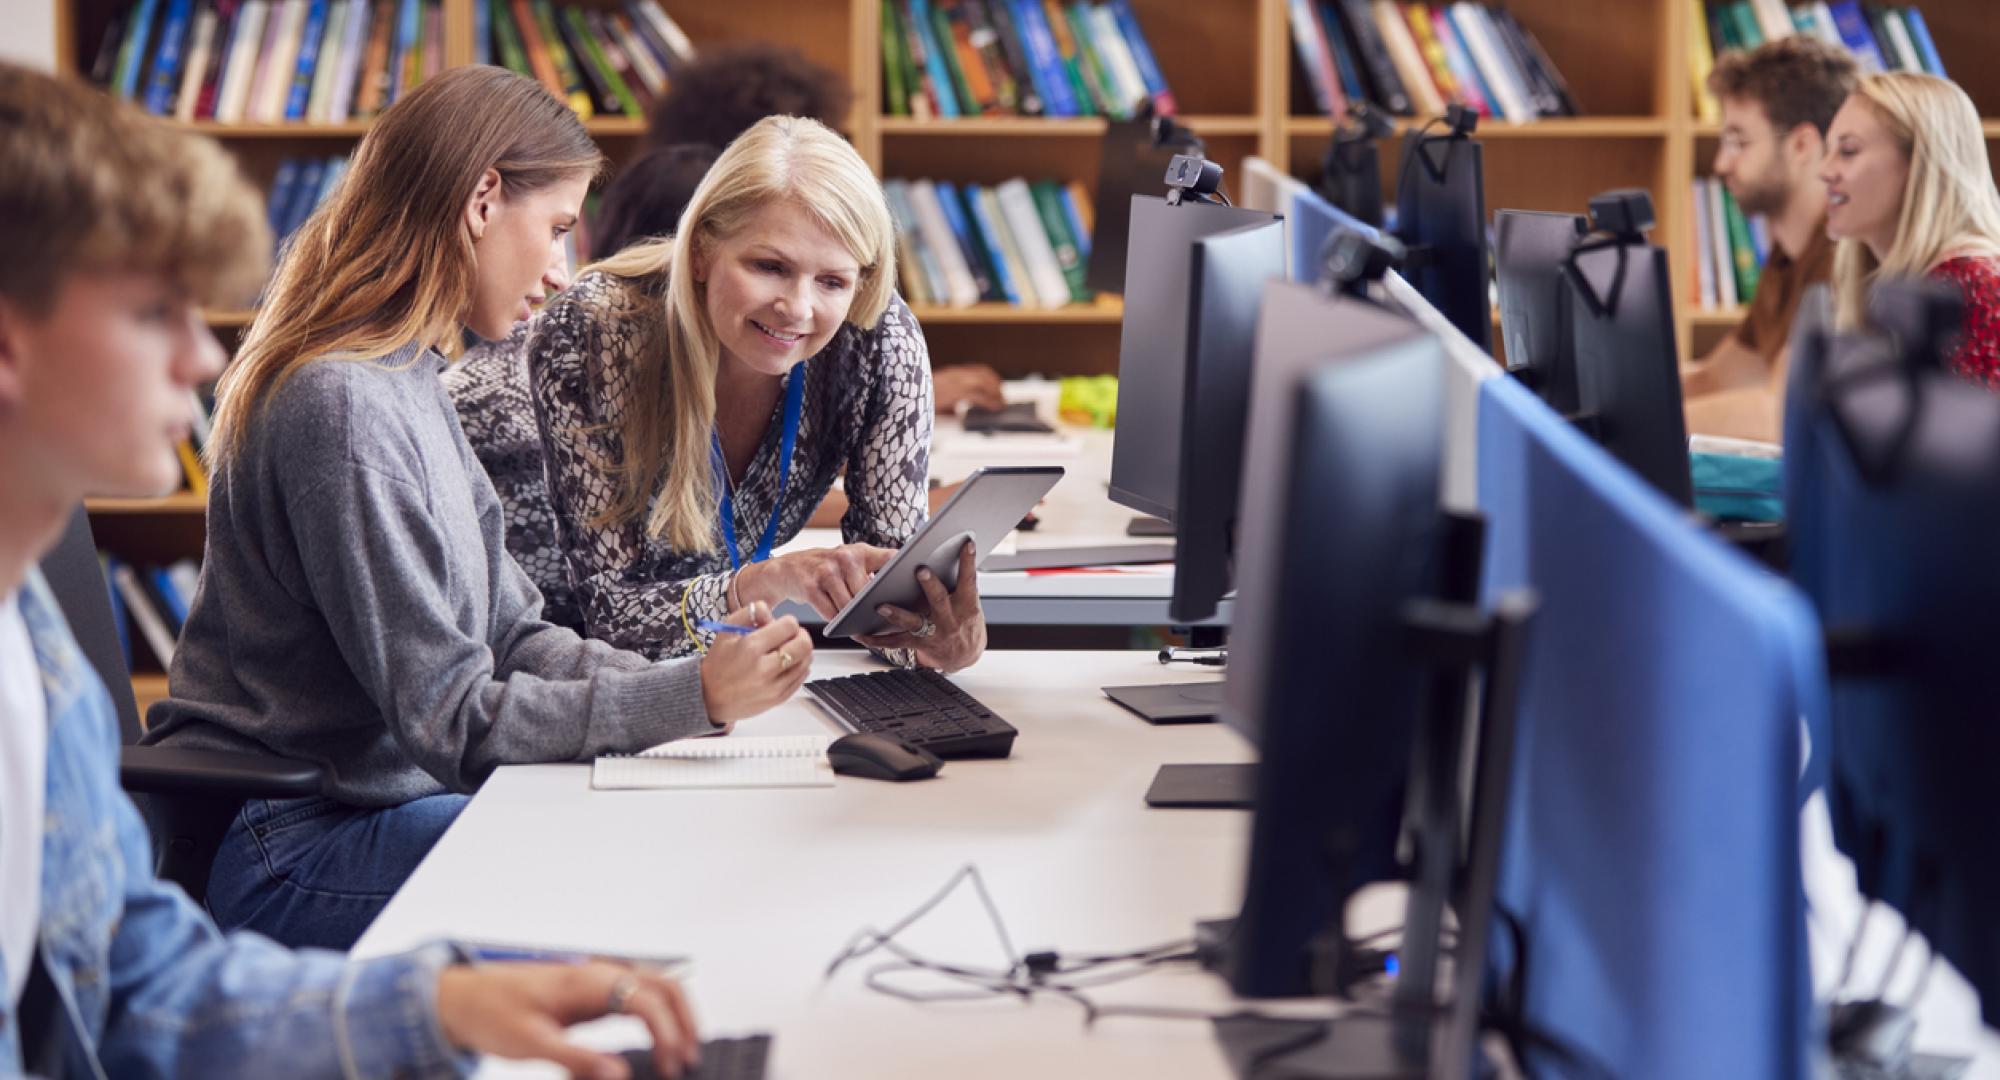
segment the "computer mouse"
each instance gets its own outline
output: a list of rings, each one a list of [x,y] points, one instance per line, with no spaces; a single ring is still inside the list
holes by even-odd
[[[943,763],[935,754],[888,736],[866,733],[855,733],[839,738],[828,746],[828,755],[836,774],[888,781],[907,781],[925,779],[936,775]]]
[[[1892,1076],[1901,1075],[1911,1059],[1916,1021],[1909,1011],[1879,1000],[1871,999],[1838,1003],[1832,1008],[1829,1025],[1830,1048],[1836,1060],[1865,1064]]]

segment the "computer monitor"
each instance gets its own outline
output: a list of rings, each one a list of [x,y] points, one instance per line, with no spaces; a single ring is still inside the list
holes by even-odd
[[[1273,287],[1264,325],[1283,322],[1294,341],[1309,327],[1321,331],[1314,346],[1267,366],[1260,338],[1257,396],[1242,470],[1258,482],[1246,490],[1232,670],[1225,689],[1224,719],[1259,745],[1254,818],[1243,908],[1233,938],[1231,981],[1236,992],[1253,998],[1331,992],[1312,972],[1313,943],[1361,884],[1400,877],[1395,850],[1423,681],[1421,669],[1400,650],[1399,613],[1406,600],[1435,594],[1440,575],[1438,555],[1443,359],[1436,339],[1363,301],[1331,298],[1285,286]]]
[[[1337,231],[1348,230],[1360,232],[1370,237],[1378,236],[1378,230],[1335,206],[1317,193],[1302,185],[1293,191],[1288,221],[1292,279],[1310,284],[1323,278],[1323,255],[1327,239]]]
[[[1794,327],[1785,437],[1785,494],[1793,578],[1811,599],[1827,632],[1830,715],[1812,731],[1815,757],[1830,760],[1827,799],[1836,845],[1853,859],[1860,893],[1893,906],[1979,993],[1984,1023],[2000,1027],[2000,943],[1993,931],[1993,912],[2000,909],[2000,867],[1990,825],[2000,814],[2000,793],[1991,776],[2000,752],[1986,644],[2000,634],[2000,566],[1993,557],[2000,529],[2000,395],[1945,369],[1939,349],[1912,344],[1926,336],[1921,327],[1888,328],[1892,313],[1872,308],[1922,293],[1906,284],[1884,282],[1873,290],[1870,329],[1834,335],[1823,294],[1806,296]]]
[[[1284,277],[1284,233],[1281,222],[1268,221],[1195,240],[1188,301],[1189,329],[1181,435],[1177,448],[1155,447],[1152,453],[1165,457],[1178,450],[1178,492],[1174,502],[1176,526],[1175,576],[1168,615],[1178,623],[1191,624],[1210,618],[1229,589],[1236,536],[1239,477],[1250,391],[1252,357],[1260,304],[1267,282]]]
[[[1189,305],[1195,264],[1194,243],[1203,237],[1281,220],[1267,212],[1185,200],[1172,206],[1156,195],[1131,196],[1120,354],[1117,418],[1109,492],[1113,502],[1173,521],[1180,489],[1179,472],[1193,313]]]
[[[1586,219],[1579,215],[1503,209],[1495,214],[1496,270],[1507,370],[1564,416],[1578,412],[1569,291],[1563,268],[1573,248],[1589,227]]]
[[[1231,939],[1230,979],[1237,993],[1254,997],[1347,992],[1345,902],[1362,884],[1412,876],[1398,976],[1387,1023],[1349,1015],[1318,1031],[1285,1022],[1218,1026],[1227,1053],[1245,1077],[1462,1077],[1470,1073],[1480,1002],[1481,965],[1458,964],[1450,1011],[1436,1009],[1443,908],[1456,907],[1460,948],[1482,956],[1498,861],[1528,599],[1509,596],[1489,620],[1476,610],[1482,531],[1476,522],[1441,512],[1439,490],[1448,360],[1438,339],[1367,301],[1274,285],[1265,309],[1296,332],[1331,324],[1362,328],[1347,341],[1265,365],[1261,342],[1257,398],[1244,472],[1264,481],[1246,509],[1245,581],[1239,599],[1256,663],[1230,682],[1228,718],[1261,744],[1243,908]],[[1484,670],[1489,691],[1477,710],[1468,710],[1474,668]],[[1444,660],[1425,626],[1460,643]],[[1399,859],[1399,835],[1411,851],[1407,871]]]
[[[1491,341],[1488,261],[1481,145],[1459,134],[1411,137],[1407,142],[1398,181],[1396,235],[1411,250],[1407,277],[1460,331],[1486,351]]]
[[[1237,574],[1238,610],[1246,616],[1258,611],[1256,598],[1284,594],[1284,581],[1277,569],[1283,532],[1264,527],[1264,523],[1281,522],[1292,508],[1270,471],[1283,462],[1291,424],[1291,403],[1305,374],[1342,356],[1366,352],[1421,336],[1422,329],[1407,318],[1365,300],[1331,295],[1319,287],[1300,283],[1267,284],[1259,314],[1241,469]],[[1283,669],[1277,655],[1287,643],[1275,636],[1270,618],[1241,616],[1233,622],[1228,703],[1221,718],[1254,744],[1260,741],[1265,713],[1251,688],[1269,684]]]
[[[1672,296],[1673,284],[1665,250],[1634,236],[1584,244],[1572,254],[1569,265],[1570,324],[1576,373],[1577,421],[1589,435],[1667,496],[1684,507],[1693,503],[1688,441],[1682,402]]]

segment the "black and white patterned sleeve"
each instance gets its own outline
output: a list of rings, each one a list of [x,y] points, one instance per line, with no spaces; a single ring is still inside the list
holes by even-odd
[[[725,612],[729,572],[673,577],[640,519],[598,523],[617,497],[617,480],[612,470],[625,459],[619,430],[640,350],[649,340],[635,306],[624,301],[630,284],[601,275],[587,275],[550,305],[527,344],[528,375],[546,458],[550,500],[588,636],[656,659],[690,654],[697,648],[684,626],[703,619],[720,619]]]
[[[841,522],[844,541],[899,549],[916,532],[928,515],[928,462],[934,423],[934,402],[928,349],[920,326],[900,296],[895,296],[877,328],[860,339],[876,354],[863,360],[874,371],[874,385],[863,415],[863,429],[847,461],[844,485],[850,505]]]

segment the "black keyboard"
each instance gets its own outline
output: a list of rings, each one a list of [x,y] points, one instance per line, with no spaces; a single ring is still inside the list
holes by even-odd
[[[850,730],[894,737],[943,758],[1007,757],[1018,730],[940,674],[929,669],[894,669],[805,683],[805,688]]]
[[[766,1073],[772,1037],[766,1033],[740,1037],[711,1039],[702,1043],[700,1064],[681,1073],[682,1080],[763,1080]],[[631,1070],[633,1080],[657,1080],[663,1075],[655,1068],[650,1047],[623,1051],[623,1056]]]

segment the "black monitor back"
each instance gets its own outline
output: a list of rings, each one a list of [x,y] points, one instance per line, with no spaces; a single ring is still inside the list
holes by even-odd
[[[1496,268],[1506,368],[1561,415],[1575,414],[1578,407],[1569,294],[1563,267],[1578,240],[1587,230],[1587,220],[1579,215],[1502,209],[1495,215]]]
[[[1117,417],[1109,495],[1116,502],[1145,513],[1177,521],[1183,416],[1193,314],[1191,296],[1195,242],[1204,237],[1254,225],[1282,222],[1281,215],[1191,201],[1169,206],[1161,197],[1136,195],[1131,198],[1124,314],[1121,334]]]
[[[1312,943],[1337,920],[1347,898],[1363,884],[1400,876],[1396,853],[1414,737],[1425,689],[1424,669],[1406,643],[1401,610],[1410,599],[1435,595],[1440,581],[1442,523],[1439,500],[1445,357],[1437,339],[1422,333],[1340,355],[1337,351],[1298,379],[1288,401],[1289,434],[1260,459],[1245,464],[1280,496],[1264,505],[1278,516],[1244,519],[1245,532],[1272,537],[1258,552],[1269,564],[1239,591],[1236,625],[1260,624],[1256,672],[1231,671],[1226,712],[1260,729],[1261,752],[1244,905],[1235,930],[1230,978],[1237,993],[1258,997],[1330,992],[1330,982],[1314,973]]]
[[[1259,308],[1266,283],[1284,279],[1287,253],[1282,222],[1273,221],[1199,239],[1193,246],[1188,359],[1183,403],[1176,522],[1176,571],[1168,615],[1178,623],[1193,623],[1212,617],[1230,584],[1238,510],[1238,490]]]
[[[1477,142],[1462,138],[1414,138],[1407,139],[1398,185],[1396,234],[1413,251],[1405,277],[1467,337],[1489,352],[1491,340],[1488,258],[1484,202],[1482,149]]]
[[[1155,121],[1145,116],[1123,121],[1110,120],[1100,144],[1099,170],[1092,201],[1097,213],[1093,223],[1090,255],[1086,265],[1086,284],[1091,291],[1117,293],[1124,288],[1129,235],[1131,224],[1129,209],[1133,195],[1162,191],[1169,164],[1177,153],[1199,152],[1184,143],[1156,146]]]
[[[1853,859],[1859,891],[1893,906],[1979,991],[1984,1023],[2000,1026],[2000,938],[1993,933],[1992,913],[2000,908],[2000,866],[1992,823],[2000,813],[2000,788],[1991,780],[2000,742],[1994,719],[1990,644],[2000,632],[2000,564],[1994,557],[2000,531],[2000,397],[1925,358],[1898,357],[1894,342],[1874,332],[1833,335],[1823,297],[1808,294],[1794,328],[1785,438],[1785,489],[1793,577],[1812,601],[1829,638],[1830,716],[1813,731],[1814,757],[1831,759],[1827,798],[1836,844]]]
[[[1681,506],[1692,506],[1693,495],[1673,317],[1672,284],[1665,250],[1636,240],[1577,252],[1570,261],[1571,317],[1580,416],[1586,431],[1611,453]]]

